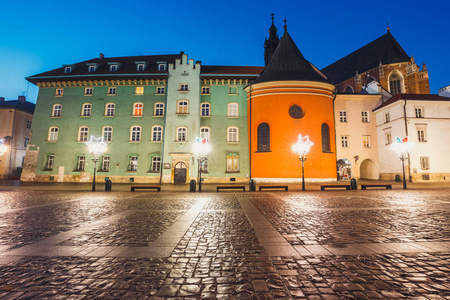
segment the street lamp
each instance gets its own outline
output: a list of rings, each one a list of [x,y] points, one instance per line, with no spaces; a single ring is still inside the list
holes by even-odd
[[[94,163],[94,175],[92,187],[92,191],[95,191],[96,168],[96,165],[98,161],[98,156],[102,155],[106,150],[106,143],[103,142],[103,137],[95,138],[94,136],[90,136],[90,141],[85,143],[89,148],[89,152],[95,157],[91,159]]]
[[[200,193],[202,191],[201,184],[201,173],[203,164],[205,161],[207,157],[206,157],[209,153],[211,150],[211,146],[207,139],[201,139],[197,138],[195,143],[193,145],[193,151],[195,156],[197,156],[198,163],[199,183],[199,189]]]
[[[304,169],[304,163],[306,160],[306,155],[310,152],[310,147],[314,144],[310,141],[309,140],[309,135],[302,137],[301,133],[298,137],[298,142],[294,145],[292,146],[292,150],[298,155],[300,160],[302,163],[302,190],[305,191]]]
[[[411,149],[413,145],[412,142],[409,142],[408,137],[401,139],[397,137],[396,136],[395,142],[391,144],[393,145],[391,147],[393,151],[395,151],[402,163],[403,177],[403,189],[407,189],[406,182],[405,169],[405,165],[404,163],[407,158],[408,160],[408,154]]]

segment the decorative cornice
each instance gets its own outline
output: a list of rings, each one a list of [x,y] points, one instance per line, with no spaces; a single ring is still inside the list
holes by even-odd
[[[167,85],[167,79],[145,79],[139,80],[135,79],[133,80],[100,80],[78,81],[49,81],[37,82],[36,85],[41,88],[60,87],[84,87],[107,86],[152,86]]]

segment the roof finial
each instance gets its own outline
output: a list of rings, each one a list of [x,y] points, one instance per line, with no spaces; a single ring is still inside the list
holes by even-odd
[[[285,24],[284,27],[285,32],[287,32],[287,23],[286,25],[287,21],[285,16],[284,21]]]
[[[387,32],[390,32],[390,29],[388,21],[387,24]]]
[[[272,25],[274,25],[274,13],[271,14],[272,18],[271,16],[272,21]]]

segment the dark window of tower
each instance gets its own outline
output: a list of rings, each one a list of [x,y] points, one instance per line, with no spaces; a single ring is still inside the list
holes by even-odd
[[[299,119],[303,117],[304,115],[304,113],[301,107],[297,105],[292,105],[289,109],[289,114],[292,118],[297,119]]]
[[[257,131],[257,137],[258,151],[267,152],[271,151],[270,150],[270,128],[268,124],[266,123],[262,123],[258,126]]]
[[[349,93],[354,93],[353,88],[351,86],[347,86],[344,91],[344,93],[351,94]]]
[[[400,76],[396,73],[394,73],[390,76],[389,83],[390,91],[392,95],[400,94],[401,92],[401,80]]]
[[[329,126],[325,123],[324,122],[321,126],[322,140],[322,151],[325,152],[330,152],[330,131]]]

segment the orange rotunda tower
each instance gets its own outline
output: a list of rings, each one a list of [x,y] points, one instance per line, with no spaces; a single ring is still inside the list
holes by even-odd
[[[308,135],[310,140],[314,143],[308,155],[305,164],[305,181],[324,181],[336,179],[336,157],[334,113],[334,87],[328,80],[316,67],[306,60],[288,33],[286,24],[285,31],[269,63],[259,77],[250,85],[246,89],[247,93],[250,163],[250,177],[260,182],[298,181],[302,178],[300,158],[290,149],[297,141],[299,133],[303,136]]]

